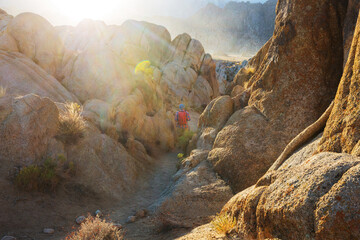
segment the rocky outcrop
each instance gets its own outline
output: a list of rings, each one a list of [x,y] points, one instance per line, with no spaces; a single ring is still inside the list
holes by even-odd
[[[17,44],[14,38],[6,31],[8,23],[14,18],[10,15],[9,15],[4,11],[0,9],[0,50],[2,50],[12,52],[19,52]]]
[[[220,129],[224,126],[226,122],[233,113],[234,111],[234,104],[232,99],[228,96],[222,96],[217,98],[210,102],[210,103],[203,112],[200,116],[198,123],[198,132],[197,147],[200,149],[204,149],[211,150],[216,136]]]
[[[14,18],[8,23],[6,31],[16,42],[19,52],[21,52],[40,66],[49,74],[58,78],[59,76],[59,72],[63,51],[63,45],[60,38],[51,24],[45,19],[38,15],[31,13],[22,13]]]
[[[258,178],[262,176],[276,159],[290,140],[310,124],[316,121],[329,105],[336,91],[337,85],[342,72],[343,53],[342,28],[346,7],[344,3],[323,1],[317,2],[302,0],[293,2],[279,1],[277,8],[277,13],[275,29],[273,37],[255,57],[249,62],[248,66],[244,71],[253,72],[248,80],[240,81],[243,87],[250,92],[250,96],[247,107],[243,110],[238,111],[232,116],[224,129],[219,132],[209,156],[217,171],[221,176],[229,181],[235,191],[239,191],[254,184]],[[246,176],[245,180],[240,178],[238,173],[244,170],[253,165],[257,170],[251,173],[251,177]],[[325,21],[318,21],[319,17]],[[239,74],[245,73],[241,70]]]
[[[334,103],[332,102],[328,108],[320,118],[315,122],[305,129],[298,135],[289,143],[269,170],[270,171],[277,170],[283,163],[294,151],[307,142],[311,139],[312,139],[315,134],[324,129],[325,126],[331,112],[333,108]]]
[[[73,102],[78,102],[77,98],[60,84],[54,77],[48,74],[40,67],[22,54],[13,52],[0,51],[0,85],[6,88],[9,95],[24,95],[33,93],[43,97],[48,97],[57,102],[64,102],[68,101]]]
[[[30,94],[22,97],[14,98],[7,96],[0,98],[0,150],[1,172],[4,177],[15,167],[24,167],[33,164],[41,164],[46,157],[51,157],[56,160],[60,156],[66,157],[67,161],[74,163],[76,174],[66,186],[81,186],[85,189],[98,196],[102,195],[110,197],[121,198],[124,191],[129,191],[135,182],[139,173],[145,169],[146,165],[150,162],[144,148],[140,156],[141,148],[136,147],[136,143],[128,143],[127,145],[129,152],[134,153],[134,148],[138,150],[133,157],[128,153],[126,148],[117,141],[100,132],[92,123],[88,122],[84,135],[76,144],[64,144],[57,139],[59,124],[59,111],[55,103],[48,98],[42,98],[34,94]]]
[[[107,116],[113,118],[102,120],[107,126],[111,125],[111,131],[115,129],[121,139],[123,134],[129,137],[133,137],[141,142],[148,148],[160,147],[165,150],[172,148],[174,144],[174,126],[172,113],[166,110],[181,101],[191,106],[199,107],[210,102],[218,86],[215,77],[215,73],[211,56],[206,55],[200,42],[185,34],[177,37],[172,42],[168,31],[163,27],[144,22],[132,21],[127,21],[120,26],[110,27],[101,22],[88,21],[81,22],[76,28],[64,27],[57,29],[65,44],[65,52],[63,60],[63,72],[64,78],[62,83],[79,97],[80,101],[88,101],[95,99],[106,102],[111,106],[108,110],[104,109],[99,111],[104,112],[111,111]]]
[[[232,193],[230,187],[222,180],[218,178],[212,169],[210,164],[206,160],[207,152],[197,152],[184,161],[182,169],[174,176],[175,182],[170,185],[165,194],[155,205],[156,209],[156,213],[161,224],[172,227],[196,227],[209,221],[211,216],[215,215],[228,200],[232,197]]]
[[[72,180],[72,182],[79,185],[98,196],[104,195],[102,196],[112,197],[120,200],[123,196],[124,191],[130,191],[137,178],[138,175],[146,165],[142,165],[138,162],[144,159],[134,159],[119,142],[100,132],[96,127],[89,123],[83,138],[77,144],[73,145],[64,146],[65,156],[67,156],[68,161],[72,161],[76,167],[76,174]]]
[[[242,63],[238,62],[234,62],[218,60],[217,62],[216,60],[216,74],[219,84],[219,91],[221,95],[230,94],[228,93],[231,88],[232,83],[236,75],[239,71],[241,68],[245,67],[247,60]]]
[[[315,152],[319,139],[300,150],[291,157],[276,171],[272,172],[271,181],[266,184],[251,187],[238,194],[224,206],[223,211],[235,216],[238,220],[237,232],[244,237],[259,239],[268,238],[293,239],[304,239],[308,238],[321,239],[355,239],[359,237],[360,230],[358,226],[360,220],[356,212],[360,207],[357,203],[359,188],[357,181],[360,160],[347,154],[323,153],[310,157]],[[345,200],[352,199],[352,201]]]
[[[267,119],[255,106],[247,107],[234,113],[227,122],[223,129],[218,133],[212,148],[209,154],[209,160],[213,165],[214,169],[218,173],[229,183],[235,191],[238,191],[252,185],[266,172],[278,155],[281,149],[278,143],[273,139],[280,139],[280,134],[273,130],[269,124]]]
[[[354,35],[356,25],[360,7],[360,1],[358,0],[349,0],[345,19],[344,24],[344,28],[343,33],[344,37],[344,65],[345,65],[348,58],[352,42]]]
[[[55,104],[49,98],[42,98],[34,94],[30,94],[22,97],[14,98],[7,96],[0,98],[0,156],[1,164],[5,168],[10,169],[16,166],[21,166],[31,164],[40,161],[42,157],[46,155],[47,148],[50,144],[51,140],[56,135],[59,122],[58,117],[59,113]]]
[[[167,94],[167,98],[172,99],[173,102],[178,103],[183,101],[188,102],[189,105],[195,107],[200,107],[206,105],[219,94],[218,85],[215,78],[215,65],[210,55],[205,55],[204,49],[199,41],[191,38],[188,34],[184,33],[176,37],[171,44],[168,54],[166,64],[163,69],[163,74],[160,83],[164,92]]]
[[[359,118],[360,108],[358,103],[359,101],[359,79],[358,81],[359,74],[357,70],[360,67],[358,55],[360,51],[360,20],[358,20],[351,49],[349,54],[349,58],[345,67],[343,75],[334,102],[334,107],[326,126],[324,133],[324,135],[318,150],[321,152],[326,151],[337,152],[341,153],[342,152],[352,154],[358,156],[360,155],[360,137],[357,130],[360,128]]]

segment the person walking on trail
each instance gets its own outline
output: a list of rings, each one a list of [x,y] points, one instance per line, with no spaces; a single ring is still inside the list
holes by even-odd
[[[189,121],[191,120],[190,117],[189,113],[186,110],[185,112],[185,108],[184,104],[181,104],[179,105],[180,111],[177,111],[175,117],[176,124],[178,129],[184,130],[188,130],[189,129],[188,122]]]

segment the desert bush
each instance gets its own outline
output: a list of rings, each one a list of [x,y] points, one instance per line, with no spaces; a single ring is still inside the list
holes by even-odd
[[[60,121],[57,137],[58,139],[67,144],[71,144],[76,143],[79,139],[83,137],[86,125],[85,121],[81,115],[83,109],[82,108],[79,104],[75,103],[66,103],[65,105],[65,109],[60,112],[59,119],[59,123]]]
[[[119,240],[123,239],[123,233],[115,226],[111,223],[105,221],[107,220],[103,220],[98,217],[96,217],[88,216],[84,223],[83,222],[78,230],[78,231],[72,233],[65,238],[67,240]]]
[[[224,213],[220,213],[222,214],[218,214],[211,222],[211,225],[213,229],[217,232],[221,234],[228,234],[231,230],[235,228],[236,224],[237,223],[235,218],[230,216],[231,215]]]
[[[7,92],[6,88],[5,88],[1,86],[0,87],[0,98],[4,97],[6,94],[6,90]]]
[[[55,160],[51,158],[47,158],[42,165],[30,165],[23,168],[20,171],[15,177],[15,182],[16,186],[23,190],[28,191],[38,191],[42,192],[55,191],[61,180],[71,177],[75,175],[75,164],[71,161],[67,161],[63,155],[59,155]]]
[[[186,130],[179,136],[178,136],[177,140],[177,144],[179,148],[183,150],[185,153],[186,151],[186,149],[189,143],[189,142],[192,138],[195,133],[196,132],[194,132],[190,130]]]
[[[32,165],[22,168],[18,175],[16,176],[15,180],[15,184],[21,189],[28,191],[39,191],[43,192],[50,191],[54,191],[61,180],[56,171],[57,166],[52,159],[48,158],[43,165]]]

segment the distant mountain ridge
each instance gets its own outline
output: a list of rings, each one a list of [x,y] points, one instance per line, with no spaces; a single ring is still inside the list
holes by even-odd
[[[192,16],[186,19],[180,19],[169,17],[157,17],[151,20],[159,24],[165,25],[169,30],[172,35],[176,35],[185,32],[190,34],[202,42],[206,50],[215,53],[233,53],[247,55],[253,55],[259,50],[272,35],[274,29],[275,15],[275,11],[277,0],[269,0],[264,3],[236,2],[232,1],[225,4],[223,8],[213,3],[209,3]]]

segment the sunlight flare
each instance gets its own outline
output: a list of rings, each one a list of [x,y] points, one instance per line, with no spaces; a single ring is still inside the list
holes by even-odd
[[[100,1],[98,0],[75,0],[77,1],[69,0],[51,0],[52,3],[57,10],[59,12],[63,15],[70,20],[79,22],[80,21],[87,18],[97,20],[103,19],[112,14],[115,8],[121,15],[121,7],[127,5],[127,1],[105,0]],[[119,11],[120,8],[120,13]]]

